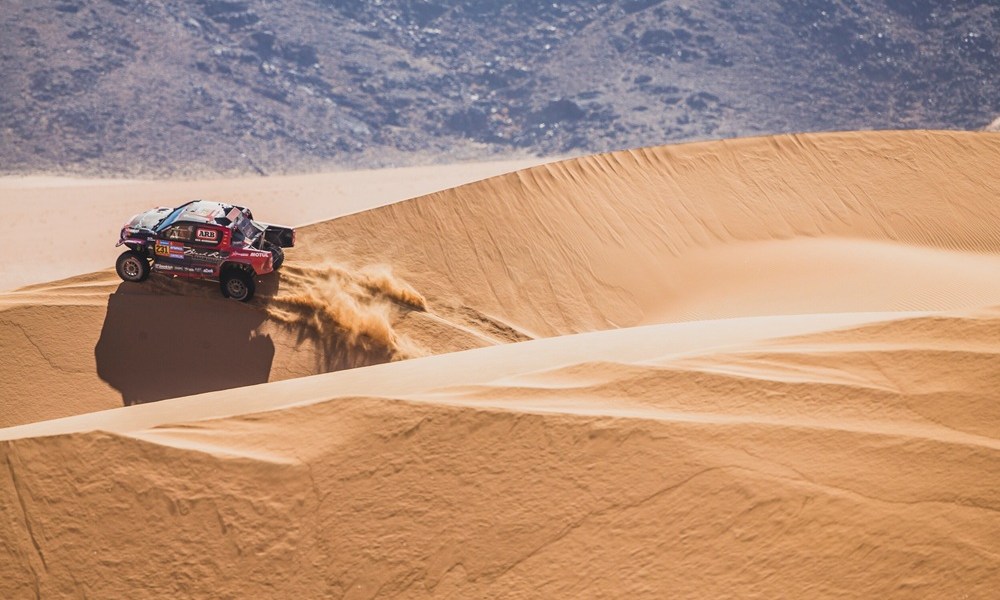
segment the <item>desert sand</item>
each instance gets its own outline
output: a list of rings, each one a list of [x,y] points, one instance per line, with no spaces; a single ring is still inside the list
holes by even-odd
[[[1000,255],[1000,133],[911,131],[807,134],[665,146],[550,162],[400,202],[345,206],[338,214],[316,214],[323,194],[272,200],[264,187],[249,205],[271,207],[306,225],[280,274],[262,280],[259,296],[246,306],[221,299],[215,286],[159,278],[123,285],[112,270],[81,262],[73,275],[0,294],[0,449],[6,469],[0,497],[0,597],[329,597],[344,598],[810,597],[991,598],[1000,587]],[[107,199],[111,184],[87,182],[64,198]],[[197,183],[157,183],[163,201],[197,193]]]

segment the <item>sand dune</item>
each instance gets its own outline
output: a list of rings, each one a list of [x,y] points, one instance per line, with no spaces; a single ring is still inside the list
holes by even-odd
[[[4,401],[0,445],[7,473],[1,489],[0,596],[377,597],[989,597],[1000,585],[1000,407],[1000,274],[999,134],[946,132],[870,132],[774,137],[644,149],[547,164],[305,227],[283,273],[262,283],[262,295],[247,307],[221,300],[214,286],[161,280],[122,286],[108,270],[0,294]]]
[[[9,400],[0,411],[0,425],[11,425],[140,402],[302,376],[391,360],[548,336],[664,322],[773,314],[803,314],[845,311],[940,310],[1000,303],[1000,210],[992,167],[1000,161],[1000,136],[981,133],[888,132],[786,136],[654,148],[589,157],[543,165],[302,228],[286,274],[264,282],[262,297],[250,311],[221,301],[214,286],[160,280],[144,286],[123,285],[109,271],[35,286],[0,296],[0,335],[20,365],[0,380]],[[394,279],[424,300],[422,309],[363,288],[364,272],[388,268]],[[166,363],[144,360],[131,348],[184,347]],[[200,376],[177,378],[174,372],[199,372]]]
[[[869,314],[751,318],[662,325],[562,337],[400,362],[6,430],[7,436],[22,437],[1,447],[8,465],[6,544],[14,558],[3,578],[8,596],[30,595],[35,581],[44,595],[161,594],[380,597],[660,596],[667,591],[690,597],[745,596],[988,596],[996,586],[1000,498],[991,478],[1000,459],[1000,415],[996,406],[998,310],[946,316]],[[797,337],[749,341],[770,331]],[[143,556],[126,566],[107,557]],[[234,416],[190,422],[211,412]],[[956,372],[955,352],[969,362]],[[970,349],[961,344],[966,335],[978,340]]]

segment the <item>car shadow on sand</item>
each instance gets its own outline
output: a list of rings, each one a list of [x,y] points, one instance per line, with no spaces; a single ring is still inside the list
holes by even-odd
[[[154,276],[142,284],[123,283],[110,295],[105,320],[95,351],[98,376],[121,392],[124,406],[267,382],[276,349],[270,336],[258,333],[266,317],[266,312],[220,296],[217,283],[186,281]],[[272,295],[277,289],[277,278],[268,278],[258,290],[258,294]]]

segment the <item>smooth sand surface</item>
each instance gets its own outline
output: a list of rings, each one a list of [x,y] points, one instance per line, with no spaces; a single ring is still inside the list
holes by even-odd
[[[246,307],[221,299],[215,286],[157,278],[125,286],[107,269],[0,294],[0,340],[3,346],[0,452],[7,467],[0,494],[0,594],[4,597],[335,597],[339,598],[718,597],[991,598],[1000,583],[1000,208],[1000,134],[915,131],[783,136],[649,148],[546,164],[304,227],[282,273],[261,282],[261,295]]]

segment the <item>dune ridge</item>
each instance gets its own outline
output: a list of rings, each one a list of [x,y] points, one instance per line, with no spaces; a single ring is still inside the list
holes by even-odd
[[[1000,586],[1000,406],[1000,274],[999,134],[955,132],[857,132],[773,137],[642,149],[546,164],[303,228],[283,274],[261,283],[260,297],[247,307],[219,300],[216,288],[161,279],[149,286],[118,286],[107,271],[0,294],[0,336],[16,361],[0,383],[37,415],[53,413],[44,396],[67,395],[80,413],[134,399],[137,405],[0,429],[0,553],[0,595],[405,598],[522,597],[990,597]],[[149,358],[140,349],[184,339],[193,356],[169,357],[180,372],[231,347],[247,349],[205,393],[149,402],[173,380],[132,376]],[[97,369],[79,357],[93,347]],[[32,383],[8,373],[45,375]],[[69,339],[53,323],[72,323]]]
[[[104,268],[113,263],[117,255],[113,243],[122,225],[130,216],[157,206],[178,206],[193,199],[221,201],[249,207],[270,222],[301,226],[371,208],[537,164],[541,158],[480,163],[465,163],[427,167],[410,167],[232,179],[157,180],[89,179],[49,176],[0,176],[0,196],[5,202],[5,219],[0,222],[0,239],[6,241],[5,252],[0,258],[0,291],[49,282]],[[40,223],[52,234],[58,234],[62,244],[37,244],[37,227]]]

